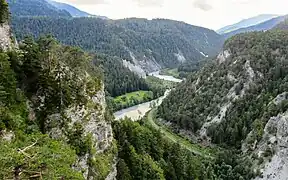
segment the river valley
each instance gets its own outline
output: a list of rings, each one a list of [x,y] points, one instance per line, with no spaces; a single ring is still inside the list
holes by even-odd
[[[149,111],[154,107],[159,106],[165,98],[166,98],[168,94],[169,96],[170,90],[167,89],[164,95],[164,96],[161,97],[155,100],[154,100],[144,103],[137,105],[124,109],[121,110],[114,113],[115,119],[118,120],[122,119],[126,117],[130,118],[134,121],[136,121],[140,119]],[[149,76],[154,76],[160,79],[167,80],[167,81],[180,82],[183,80],[179,79],[178,79],[172,76],[162,75],[159,74],[159,71],[151,73],[150,72]]]

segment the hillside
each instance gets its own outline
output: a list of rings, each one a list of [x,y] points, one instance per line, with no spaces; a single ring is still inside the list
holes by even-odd
[[[254,153],[255,161],[259,160],[259,164],[267,165],[267,169],[271,165],[267,160],[272,158],[273,168],[278,168],[283,167],[283,164],[275,164],[274,160],[281,159],[281,152],[286,148],[279,148],[285,143],[281,140],[285,137],[281,130],[288,127],[282,123],[283,127],[279,128],[278,124],[283,122],[281,118],[286,118],[288,105],[287,96],[287,81],[288,75],[287,66],[288,62],[287,58],[288,32],[280,31],[269,31],[265,32],[257,32],[238,35],[228,40],[225,44],[223,52],[221,52],[215,61],[197,73],[191,76],[174,91],[163,102],[159,109],[159,117],[171,122],[174,126],[194,133],[198,138],[204,142],[210,141],[220,145],[234,147],[242,150],[250,155]],[[279,141],[268,141],[267,137],[279,139]],[[277,170],[280,174],[285,171]],[[267,151],[268,154],[262,153]]]
[[[224,27],[216,31],[217,33],[221,34],[225,34],[235,30],[252,26],[256,25],[271,19],[276,17],[279,15],[267,14],[262,14],[251,18],[245,19],[237,23],[230,25]]]
[[[288,19],[286,18],[285,20],[276,25],[273,29],[282,30],[288,30]]]
[[[90,14],[80,10],[76,8],[75,7],[65,3],[62,3],[54,1],[47,0],[47,2],[54,6],[55,7],[60,10],[64,10],[68,12],[74,17],[86,17],[91,16]]]
[[[223,33],[223,37],[227,38],[226,39],[233,36],[237,34],[249,32],[256,31],[264,31],[269,30],[273,28],[278,24],[283,21],[288,17],[286,16],[278,16],[280,17],[273,18],[271,19],[256,25],[245,28],[243,28],[224,34]]]
[[[107,17],[103,16],[99,16],[90,14],[75,7],[69,4],[57,2],[55,1],[48,0],[46,1],[55,7],[60,10],[64,10],[68,12],[74,17],[92,17],[104,19],[108,19]]]
[[[32,177],[48,179],[56,179],[60,177],[66,179],[86,179],[91,176],[101,180],[113,172],[115,149],[113,143],[113,136],[109,116],[106,116],[106,106],[104,89],[101,72],[98,67],[93,66],[89,55],[77,48],[61,45],[49,36],[35,41],[29,37],[21,42],[17,50],[12,47],[8,48],[3,52],[1,47],[0,60],[0,143],[1,154],[0,161],[0,179],[28,179]]]
[[[72,16],[68,12],[64,10],[60,10],[48,3],[47,1],[43,0],[7,0],[11,14],[14,16],[40,16],[59,17],[70,17]]]
[[[165,67],[177,67],[181,62],[190,61],[197,61],[207,55],[211,56],[215,55],[220,48],[222,43],[222,38],[218,34],[211,30],[186,24],[181,22],[159,19],[150,20],[142,19],[127,19],[114,21],[91,18],[57,19],[51,18],[35,18],[15,17],[12,22],[17,38],[20,39],[29,34],[38,37],[42,34],[50,33],[64,44],[75,45],[90,51],[103,53],[112,56],[116,56],[121,58],[127,60],[126,66],[133,70],[139,74],[145,75],[144,71],[149,72],[155,71]]]

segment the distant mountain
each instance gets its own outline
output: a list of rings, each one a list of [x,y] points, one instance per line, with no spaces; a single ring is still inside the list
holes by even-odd
[[[273,18],[267,21],[261,23],[254,26],[251,26],[246,28],[242,28],[228,33],[222,35],[226,38],[228,38],[237,34],[248,32],[257,31],[264,31],[269,30],[273,28],[278,24],[283,21],[288,17],[286,16],[278,16],[280,17]]]
[[[247,27],[256,25],[265,21],[269,20],[278,16],[279,15],[269,14],[263,14],[247,19],[245,19],[235,24],[224,27],[216,31],[217,33],[222,34],[228,33],[232,31],[234,31],[238,29],[245,28]]]
[[[74,17],[85,17],[92,16],[92,15],[86,12],[80,10],[76,8],[75,7],[65,3],[62,3],[54,1],[47,0],[47,2],[54,6],[55,7],[60,10],[64,10],[68,12]]]
[[[72,16],[68,12],[64,10],[60,10],[50,4],[44,0],[7,0],[11,14],[14,16],[40,16],[59,17],[70,17]]]

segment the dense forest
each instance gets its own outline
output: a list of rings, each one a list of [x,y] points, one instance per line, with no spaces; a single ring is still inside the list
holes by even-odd
[[[220,152],[217,154],[215,159],[208,159],[195,155],[188,150],[183,148],[179,144],[169,141],[158,131],[142,122],[138,123],[127,119],[120,122],[115,122],[113,126],[115,137],[118,143],[119,154],[118,152],[119,160],[117,166],[117,180],[127,180],[158,179],[177,180],[186,179],[213,180],[250,179],[254,177],[253,169],[251,169],[249,160],[241,160],[236,153],[229,151]]]
[[[105,81],[105,87],[108,93],[107,95],[114,97],[127,93],[140,90],[149,90],[149,88],[146,82],[145,83],[145,79],[141,78],[136,74],[132,72],[128,69],[124,67],[120,59],[116,57],[113,57],[102,54],[95,55],[94,65],[98,66],[102,67],[104,71]]]
[[[286,91],[288,87],[287,80],[288,76],[287,65],[287,58],[288,32],[282,31],[266,31],[268,32],[251,33],[238,35],[233,37],[226,42],[224,48],[225,51],[220,54],[216,60],[207,65],[197,73],[189,77],[186,82],[177,87],[159,108],[159,117],[171,122],[176,126],[196,133],[201,133],[200,129],[203,130],[203,124],[206,122],[219,120],[219,123],[212,124],[208,129],[208,134],[212,139],[213,143],[232,146],[240,148],[242,142],[251,130],[258,132],[253,138],[258,139],[262,137],[263,129],[269,118],[287,110],[288,106],[288,101],[284,100],[278,106],[270,103],[276,96]]]
[[[204,28],[190,25],[183,22],[161,19],[150,20],[133,18],[114,21],[109,19],[89,18],[74,18],[66,15],[67,11],[61,11],[54,7],[44,0],[22,0],[18,1],[9,1],[11,11],[13,16],[12,21],[13,30],[18,41],[28,36],[32,36],[36,38],[49,34],[58,39],[61,43],[69,45],[77,46],[92,53],[97,53],[95,63],[102,66],[104,70],[105,84],[107,95],[114,97],[135,91],[142,90],[149,90],[154,92],[158,97],[158,92],[154,89],[149,88],[147,83],[127,68],[123,66],[123,60],[126,60],[148,72],[158,70],[162,67],[168,67],[175,68],[179,65],[185,62],[195,64],[204,57],[203,53],[210,55],[215,55],[223,43],[221,36],[211,30]],[[38,12],[40,8],[42,12]],[[187,75],[187,71],[183,74]]]
[[[71,121],[65,114],[67,108],[74,104],[84,105],[89,104],[93,106],[90,100],[89,96],[94,94],[101,89],[102,83],[101,72],[97,67],[92,64],[92,58],[80,49],[61,45],[52,38],[48,36],[35,41],[31,38],[27,38],[20,44],[19,49],[0,53],[0,130],[1,134],[0,153],[0,179],[27,179],[32,178],[57,179],[60,177],[64,179],[83,179],[82,173],[72,168],[78,157],[87,152],[91,151],[91,137],[83,135],[83,127],[78,125],[73,135],[73,128],[70,129],[68,125]],[[58,114],[57,123],[67,130],[67,140],[58,140],[50,138],[46,133],[50,132],[51,128],[55,128],[55,124],[51,125],[52,119],[51,114]],[[98,161],[98,163],[104,163],[104,159]]]
[[[86,50],[103,53],[112,56],[116,56],[130,61],[134,63],[132,55],[134,55],[137,61],[147,65],[146,69],[149,63],[156,63],[161,66],[174,68],[182,61],[197,61],[204,57],[200,52],[211,55],[216,54],[222,44],[222,40],[221,36],[211,30],[190,25],[180,22],[170,20],[158,19],[151,20],[141,19],[127,19],[115,21],[109,20],[104,20],[96,18],[75,18],[71,19],[63,18],[39,17],[14,17],[12,21],[13,26],[17,38],[21,39],[29,34],[35,37],[45,34],[51,34],[64,44],[79,46]]]

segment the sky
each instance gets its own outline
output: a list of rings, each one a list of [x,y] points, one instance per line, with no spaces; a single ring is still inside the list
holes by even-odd
[[[190,24],[204,27],[216,30],[227,25],[233,24],[241,20],[261,14],[276,14],[281,15],[288,14],[288,0],[56,0],[56,1],[70,4],[91,14],[106,16],[111,19],[120,19],[132,17],[147,18],[147,19],[160,18],[171,19],[185,22]]]

